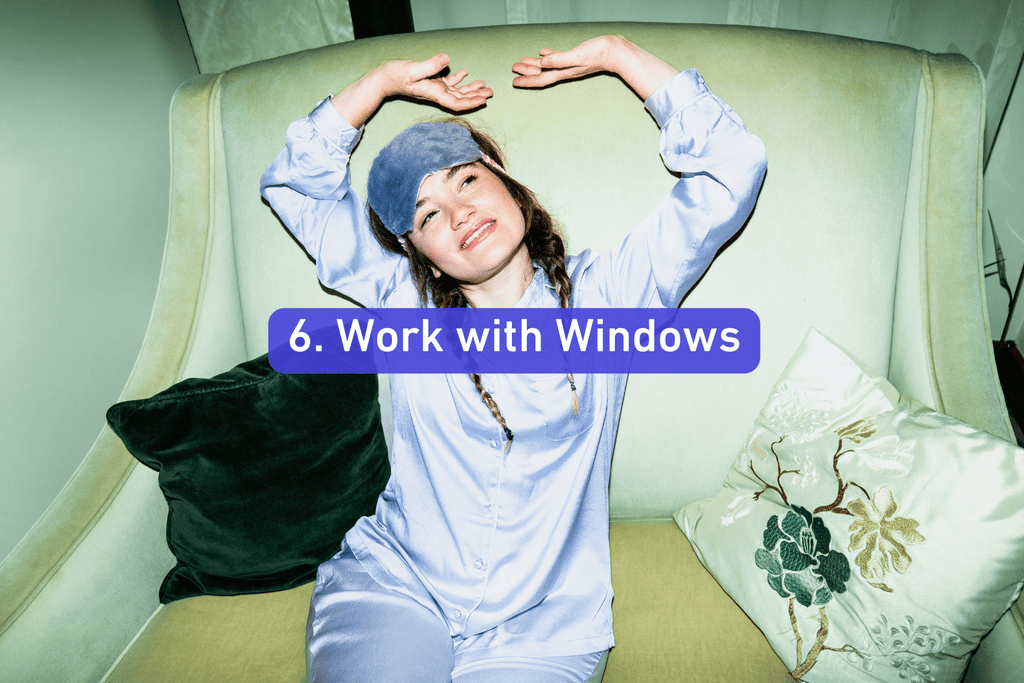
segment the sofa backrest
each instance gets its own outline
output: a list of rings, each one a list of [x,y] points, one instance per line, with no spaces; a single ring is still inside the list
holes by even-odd
[[[761,320],[761,362],[755,371],[741,375],[635,375],[630,378],[613,463],[611,499],[613,518],[666,517],[684,503],[716,491],[778,375],[810,326],[835,339],[917,399],[978,424],[993,414],[990,406],[975,407],[970,378],[985,371],[986,326],[978,265],[978,191],[982,82],[975,67],[964,58],[823,35],[758,28],[652,24],[578,25],[465,29],[355,41],[249,65],[183,87],[173,108],[175,202],[208,202],[203,207],[172,205],[171,240],[206,220],[211,231],[191,238],[207,240],[199,307],[182,376],[212,374],[267,350],[267,319],[276,308],[354,305],[320,288],[313,265],[259,195],[258,178],[284,144],[286,126],[385,58],[424,59],[442,50],[496,92],[485,108],[468,116],[502,143],[513,175],[534,190],[568,233],[570,251],[609,248],[653,209],[675,180],[658,159],[658,128],[637,97],[613,77],[599,76],[541,91],[514,90],[511,63],[544,47],[565,49],[599,33],[619,32],[681,69],[696,66],[707,82],[767,144],[768,172],[756,209],[743,231],[720,254],[683,306],[752,308]],[[380,147],[406,125],[445,113],[410,101],[387,103],[370,122],[351,162],[355,188],[363,193],[370,163]],[[956,345],[968,345],[980,368],[949,369]],[[1006,430],[998,421],[981,427]]]

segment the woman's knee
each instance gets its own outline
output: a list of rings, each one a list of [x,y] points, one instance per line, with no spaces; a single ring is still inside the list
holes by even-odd
[[[369,683],[403,681],[418,683],[450,683],[454,659],[452,638],[440,616],[409,597],[379,585],[359,567],[358,562],[350,556],[351,561],[337,557],[319,572],[311,604],[307,628],[308,682],[313,683]]]

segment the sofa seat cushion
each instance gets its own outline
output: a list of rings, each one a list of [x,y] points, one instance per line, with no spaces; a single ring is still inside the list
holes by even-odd
[[[305,654],[305,628],[310,599],[314,584],[310,583],[286,591],[232,596],[198,596],[175,601],[160,608],[111,671],[104,683],[303,683],[306,673]]]
[[[649,522],[613,522],[611,536],[616,646],[608,660],[604,683],[620,683],[698,680],[708,683],[725,682],[793,683],[785,666],[770,647],[766,639],[707,572],[696,557],[689,542],[672,520]],[[305,679],[305,626],[313,582],[287,591],[235,596],[201,596],[179,600],[161,607],[114,668],[104,683],[235,683],[302,683]]]
[[[612,605],[616,646],[610,654],[603,683],[652,683],[687,680],[715,683],[757,682],[762,683],[792,683],[793,679],[764,636],[702,566],[686,537],[672,520],[662,521],[613,523],[611,528],[612,578],[615,597]]]

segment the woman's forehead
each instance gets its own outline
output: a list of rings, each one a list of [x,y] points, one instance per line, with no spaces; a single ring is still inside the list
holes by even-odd
[[[480,159],[469,162],[456,165],[446,169],[442,169],[426,176],[421,182],[417,197],[417,201],[414,208],[418,209],[429,197],[432,192],[448,183],[455,181],[460,172],[475,167],[477,168],[473,170],[489,170],[480,163]]]

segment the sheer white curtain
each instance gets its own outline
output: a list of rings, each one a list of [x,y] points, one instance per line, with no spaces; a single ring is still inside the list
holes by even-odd
[[[237,66],[294,52],[350,40],[354,37],[348,0],[178,0],[201,73],[217,73]]]

